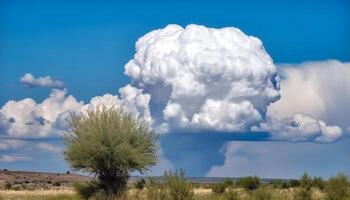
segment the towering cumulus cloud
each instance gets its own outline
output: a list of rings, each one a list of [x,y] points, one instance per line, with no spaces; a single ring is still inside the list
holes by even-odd
[[[160,131],[174,131],[186,129],[186,131],[212,130],[217,131],[243,131],[258,123],[264,118],[268,105],[280,99],[279,88],[279,80],[276,69],[270,57],[264,49],[261,41],[257,38],[246,35],[236,28],[228,28],[216,29],[195,25],[189,25],[185,28],[175,25],[169,25],[163,29],[153,31],[140,38],[136,44],[136,53],[133,59],[129,61],[125,67],[125,73],[133,80],[132,84],[151,96],[151,114],[154,120],[154,126]]]
[[[278,101],[280,97],[280,81],[275,65],[258,38],[246,35],[238,29],[232,27],[217,29],[196,25],[189,25],[184,28],[177,25],[169,25],[162,29],[152,31],[139,39],[136,44],[136,54],[125,66],[125,74],[131,78],[131,83],[119,89],[119,95],[106,94],[92,98],[89,103],[78,102],[74,97],[66,95],[66,89],[52,89],[51,95],[40,104],[29,98],[18,101],[9,101],[0,109],[0,127],[5,135],[16,136],[30,135],[43,136],[61,132],[70,112],[82,112],[100,105],[119,107],[137,117],[143,117],[159,133],[192,132],[241,132],[262,131],[270,133],[270,139],[292,141],[333,142],[340,139],[344,130],[350,129],[347,116],[350,111],[342,112],[335,103],[346,109],[349,97],[349,64],[334,61],[307,63],[297,67],[287,66],[280,69],[283,75],[282,86],[282,100]],[[63,87],[63,83],[48,76],[35,79],[31,74],[26,74],[20,80],[27,85],[57,88]],[[341,122],[340,127],[336,126],[336,122]],[[332,116],[327,118],[329,112]]]

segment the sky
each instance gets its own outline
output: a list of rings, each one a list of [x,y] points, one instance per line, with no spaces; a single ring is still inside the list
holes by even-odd
[[[146,118],[161,135],[158,143],[160,150],[160,162],[149,174],[162,174],[163,170],[183,168],[189,176],[236,176],[257,175],[268,178],[297,178],[306,170],[312,175],[328,177],[342,171],[350,176],[350,159],[346,156],[349,151],[350,114],[350,37],[349,3],[345,1],[212,1],[108,1],[5,1],[0,3],[0,130],[0,168],[25,170],[63,172],[70,169],[60,153],[64,147],[60,134],[62,122],[68,111],[78,111],[99,103],[118,105],[135,114]],[[240,30],[228,29],[225,33],[223,27],[234,27]],[[157,33],[144,35],[159,28]]]

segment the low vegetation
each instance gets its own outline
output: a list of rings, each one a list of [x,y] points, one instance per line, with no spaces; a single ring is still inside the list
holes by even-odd
[[[296,181],[274,181],[267,183],[261,183],[259,177],[244,177],[231,183],[227,181],[220,183],[212,183],[208,188],[208,184],[192,184],[186,180],[185,174],[182,170],[178,172],[166,172],[162,179],[155,180],[151,178],[141,179],[134,184],[128,186],[126,193],[119,197],[112,197],[97,188],[98,182],[93,181],[75,184],[74,189],[36,190],[14,190],[10,188],[2,190],[0,190],[0,200],[15,199],[32,200],[36,199],[40,200],[44,199],[55,200],[102,199],[141,200],[300,200],[308,199],[313,200],[350,200],[350,186],[348,178],[342,174],[332,177],[328,180],[322,180],[322,186],[320,187],[320,177],[312,177],[305,173],[300,179]],[[288,183],[288,187],[283,186]]]
[[[135,118],[130,114],[128,114],[117,108],[107,108],[102,106],[95,109],[89,110],[85,114],[73,115],[69,123],[69,130],[65,137],[66,149],[64,152],[64,157],[74,170],[81,170],[95,175],[96,179],[89,184],[77,186],[77,190],[81,197],[85,199],[95,196],[101,198],[106,195],[109,198],[119,198],[123,196],[126,190],[127,181],[129,177],[129,173],[136,171],[142,173],[156,163],[155,134],[149,126],[144,120]]]

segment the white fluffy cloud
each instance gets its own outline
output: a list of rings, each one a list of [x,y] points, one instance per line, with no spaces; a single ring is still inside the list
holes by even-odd
[[[342,129],[346,131],[350,124],[348,119],[350,96],[350,64],[336,61],[310,62],[297,65],[286,65],[279,68],[283,76],[282,85],[282,98],[280,102],[280,80],[275,66],[258,38],[246,35],[238,29],[232,27],[217,29],[196,25],[189,25],[184,28],[177,25],[169,25],[165,28],[149,32],[136,42],[136,54],[125,66],[125,74],[131,78],[131,83],[119,89],[119,95],[106,94],[101,96],[93,97],[89,103],[78,102],[73,96],[66,97],[66,90],[53,89],[51,95],[40,104],[29,98],[18,101],[9,101],[0,109],[0,129],[5,134],[14,137],[36,136],[41,137],[60,134],[64,127],[70,112],[82,112],[100,105],[121,107],[124,111],[132,113],[135,117],[142,117],[147,121],[159,132],[177,132],[222,131],[226,132],[259,131],[269,131],[274,140],[326,142],[334,142],[342,136]],[[62,87],[61,81],[54,81],[48,76],[36,79],[30,74],[26,74],[20,81],[30,86]]]
[[[153,31],[140,38],[136,44],[136,53],[133,59],[129,61],[125,67],[125,72],[132,80],[133,84],[151,96],[151,105],[158,108],[151,107],[151,115],[158,130],[169,131],[185,130],[190,131],[208,130],[223,131],[243,131],[260,122],[264,117],[268,105],[278,100],[280,96],[279,91],[279,80],[276,69],[270,57],[265,51],[261,41],[257,38],[246,35],[236,28],[227,28],[217,29],[196,25],[189,25],[184,28],[177,25],[169,25],[165,28]]]
[[[151,123],[151,119],[148,106],[149,104],[150,96],[146,94],[142,94],[140,90],[129,85],[127,85],[119,90],[120,94],[120,98],[116,95],[106,94],[102,96],[93,97],[90,103],[86,104],[79,102],[71,95],[67,96],[66,94],[66,90],[53,89],[49,97],[42,102],[38,103],[32,99],[28,98],[18,101],[8,101],[0,110],[0,122],[1,134],[6,136],[15,138],[28,137],[40,137],[57,136],[62,135],[66,126],[67,120],[71,113],[77,113],[84,112],[88,109],[92,109],[102,105],[108,107],[121,107],[126,112],[132,113],[136,117],[142,117],[146,120]],[[0,146],[1,147],[5,148],[4,144]]]
[[[330,60],[324,61],[307,62],[299,64],[281,64],[279,70],[283,77],[281,84],[281,99],[269,107],[269,114],[273,115],[277,114],[284,117],[290,117],[298,113],[307,113],[318,119],[325,121],[328,123],[337,125],[345,130],[350,124],[349,116],[350,110],[349,101],[350,103],[350,63],[335,61],[337,60]]]
[[[40,103],[35,102],[32,98],[28,98],[18,101],[9,101],[1,108],[0,113],[1,120],[0,125],[2,129],[2,134],[6,135],[10,137],[45,137],[51,135],[57,135],[61,133],[55,129],[57,120],[66,113],[79,111],[83,103],[77,101],[72,95],[66,96],[66,90],[53,89],[49,97]]]
[[[349,118],[350,108],[348,105],[350,101],[350,63],[344,63],[334,60],[327,61],[307,62],[300,64],[282,64],[279,70],[283,77],[281,84],[281,99],[269,107],[268,112],[268,116],[265,122],[261,123],[257,130],[263,130],[271,132],[274,139],[298,141],[333,142],[339,139],[342,135],[343,130],[349,132],[347,128],[350,124]],[[326,126],[326,122],[333,126]]]
[[[295,142],[308,141],[312,141],[320,143],[326,143],[333,142],[339,139],[342,135],[342,129],[337,126],[327,126],[324,121],[317,120],[313,118],[309,115],[299,113],[289,118],[268,117],[265,122],[261,123],[258,127],[253,127],[253,130],[258,131],[267,131],[272,135],[271,138],[277,140],[285,140]]]
[[[136,88],[129,85],[127,85],[119,89],[120,97],[118,95],[106,94],[102,96],[97,96],[92,98],[89,104],[86,104],[83,108],[83,110],[92,109],[102,105],[108,108],[112,107],[116,107],[121,108],[126,112],[131,113],[136,117],[141,117],[148,122],[152,124],[152,120],[150,114],[149,108],[150,94],[142,94],[142,90]]]
[[[30,73],[26,73],[23,77],[20,78],[21,83],[29,87],[46,87],[50,88],[63,89],[64,87],[64,83],[59,80],[55,80],[48,76],[36,78],[31,74]]]

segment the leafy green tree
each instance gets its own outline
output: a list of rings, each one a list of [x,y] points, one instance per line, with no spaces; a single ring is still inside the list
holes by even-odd
[[[68,132],[65,137],[66,150],[64,152],[64,156],[74,170],[80,170],[94,174],[97,179],[97,187],[109,196],[121,196],[124,192],[126,188],[126,184],[130,173],[136,171],[143,173],[156,163],[156,157],[155,134],[144,120],[139,118],[137,119],[130,114],[126,113],[119,109],[114,108],[99,107],[95,109],[89,110],[85,114],[73,115],[69,122]]]

